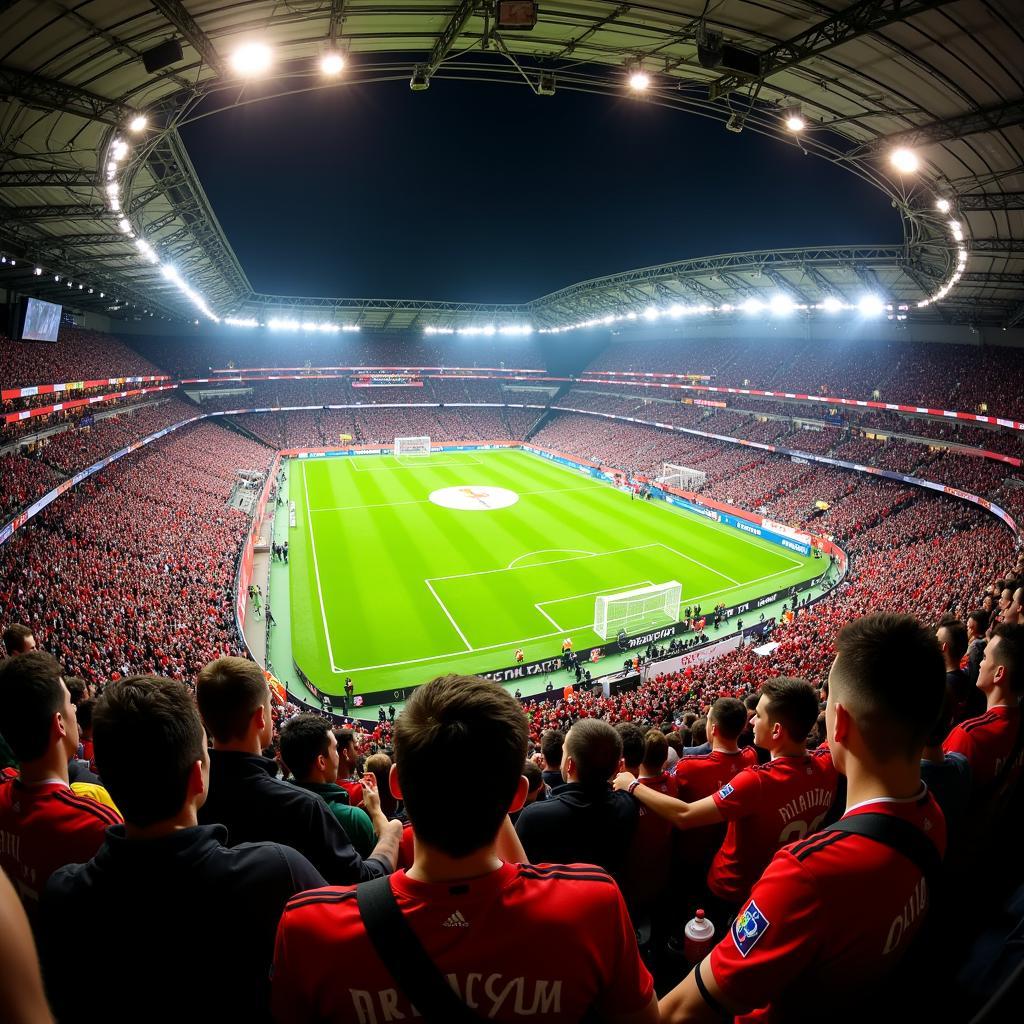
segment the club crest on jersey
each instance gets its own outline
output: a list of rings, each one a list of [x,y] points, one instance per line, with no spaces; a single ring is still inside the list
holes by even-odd
[[[734,922],[731,931],[734,942],[741,955],[746,958],[756,944],[769,928],[770,923],[752,899]]]
[[[724,799],[731,795],[734,791],[734,786],[730,783],[725,785],[724,787],[719,790],[719,794],[720,798]]]

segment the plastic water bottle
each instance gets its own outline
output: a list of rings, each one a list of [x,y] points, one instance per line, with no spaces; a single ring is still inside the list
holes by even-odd
[[[684,945],[684,954],[687,961],[691,964],[697,964],[710,952],[714,945],[715,937],[715,925],[707,919],[703,909],[697,909],[695,917],[686,924],[684,931],[685,938]]]

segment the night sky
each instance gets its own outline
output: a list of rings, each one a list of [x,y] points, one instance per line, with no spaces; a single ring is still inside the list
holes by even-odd
[[[688,257],[762,248],[823,244],[892,243],[901,240],[899,218],[881,193],[828,163],[748,131],[735,136],[717,122],[631,100],[561,91],[554,97],[536,97],[525,87],[434,80],[426,93],[411,93],[405,81],[346,87],[265,101],[212,116],[185,127],[182,134],[220,222],[256,291],[298,295],[520,302],[587,278]]]

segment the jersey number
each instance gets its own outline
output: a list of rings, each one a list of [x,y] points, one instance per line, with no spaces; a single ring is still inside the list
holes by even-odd
[[[781,832],[779,838],[779,845],[784,846],[790,843],[798,841],[809,835],[818,831],[827,812],[823,812],[809,823],[803,820],[792,820]]]

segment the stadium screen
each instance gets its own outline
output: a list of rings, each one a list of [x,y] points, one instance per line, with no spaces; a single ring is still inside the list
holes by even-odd
[[[57,342],[63,306],[28,297],[25,302],[21,336],[21,340],[35,340]]]

